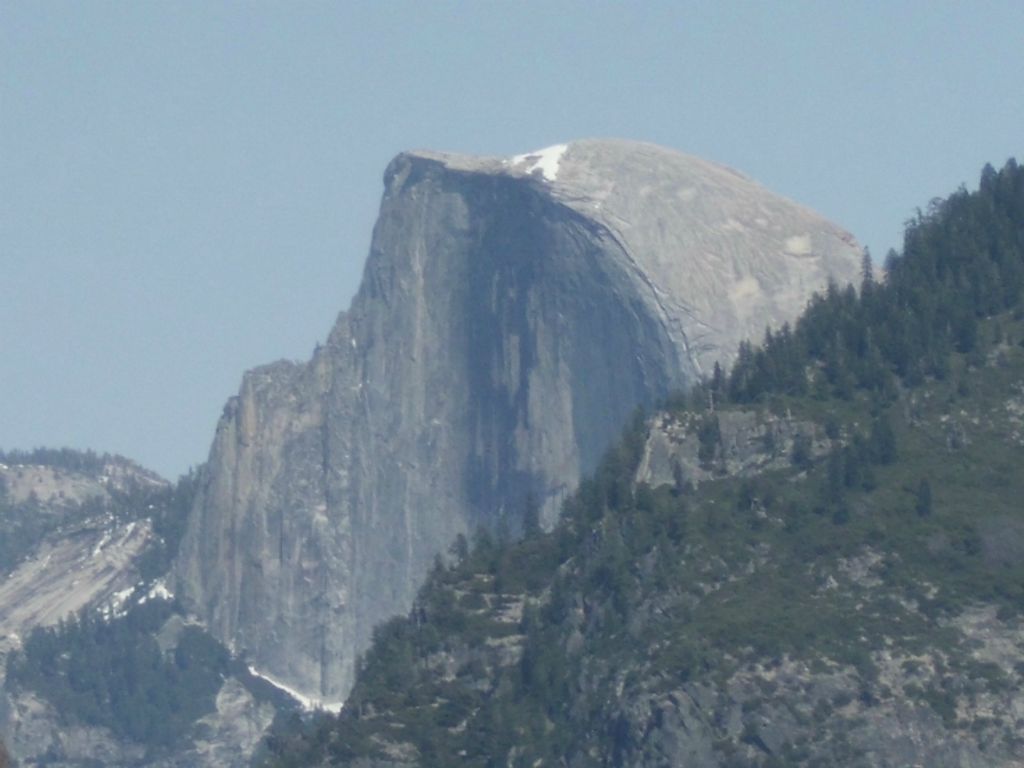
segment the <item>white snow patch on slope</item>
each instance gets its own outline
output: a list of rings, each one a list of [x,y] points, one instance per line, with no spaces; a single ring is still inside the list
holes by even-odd
[[[167,600],[173,599],[174,595],[166,586],[164,579],[158,579],[148,593],[147,597],[151,599],[156,598]]]
[[[108,530],[103,536],[99,542],[94,546],[92,553],[92,557],[97,557],[102,551],[104,547],[108,544],[111,539],[111,534]]]
[[[540,170],[546,181],[556,181],[561,159],[568,147],[568,144],[559,144],[549,147],[513,157],[508,161],[514,168],[527,163],[531,164],[522,170],[528,175]]]
[[[248,665],[248,671],[254,676],[264,680],[293,698],[307,711],[323,711],[334,714],[339,713],[343,707],[344,702],[327,702],[304,694],[266,674],[259,672],[253,665]]]
[[[122,590],[117,591],[111,597],[108,603],[100,608],[100,612],[106,620],[122,616],[126,613],[125,603],[134,592],[135,586],[130,586]]]
[[[137,601],[139,605],[145,604],[149,600],[153,599],[172,600],[175,596],[167,587],[164,579],[161,578],[154,582],[146,594],[141,596]]]

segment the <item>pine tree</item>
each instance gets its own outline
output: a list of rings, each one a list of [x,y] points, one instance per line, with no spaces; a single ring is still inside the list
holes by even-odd
[[[869,290],[874,284],[874,274],[873,261],[869,249],[865,247],[862,254],[861,268],[862,288],[862,294],[865,290]]]
[[[887,416],[881,414],[873,423],[870,438],[872,452],[875,463],[885,465],[893,463],[896,459],[897,455],[895,435],[890,422]]]
[[[531,490],[527,495],[523,517],[523,535],[528,538],[535,536],[541,532],[540,513],[540,507],[535,493]]]
[[[916,494],[915,505],[915,509],[918,515],[922,517],[930,516],[932,512],[932,492],[930,484],[927,479],[922,479],[919,484]]]

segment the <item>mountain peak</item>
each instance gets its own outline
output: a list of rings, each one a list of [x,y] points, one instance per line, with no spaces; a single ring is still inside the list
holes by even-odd
[[[675,175],[682,172],[697,175],[718,172],[749,181],[746,176],[730,168],[651,143],[619,138],[588,138],[557,144],[510,156],[475,155],[427,149],[416,149],[401,153],[396,160],[403,158],[428,160],[442,165],[449,170],[460,172],[509,175],[515,177],[526,177],[549,183],[556,183],[563,168],[567,169],[570,179],[617,176],[624,171],[654,173],[667,165]],[[562,185],[567,184],[563,176]]]
[[[422,151],[402,153],[391,162],[362,285],[325,346],[308,365],[267,368],[247,378],[217,430],[204,485],[189,521],[176,568],[176,593],[225,644],[245,651],[260,671],[312,698],[341,701],[351,685],[355,657],[370,643],[373,625],[408,608],[436,555],[479,526],[520,528],[525,508],[536,503],[543,524],[554,524],[563,500],[585,472],[591,471],[637,405],[652,405],[735,356],[739,343],[796,317],[815,290],[857,278],[861,257],[850,236],[820,217],[722,166],[650,144],[613,139],[587,139],[501,158]]]
[[[802,309],[811,291],[833,279],[840,283],[856,280],[860,249],[852,235],[809,209],[777,194],[732,168],[654,144],[632,140],[603,138],[578,140],[508,157],[480,156],[421,150],[402,153],[392,162],[386,175],[386,198],[400,195],[406,183],[418,183],[422,174],[503,178],[524,182],[539,195],[582,216],[603,231],[604,238],[616,242],[628,256],[630,270],[656,298],[676,344],[687,349],[690,360],[698,372],[708,372],[715,362],[730,365],[740,340],[760,338],[766,326],[779,327]]]

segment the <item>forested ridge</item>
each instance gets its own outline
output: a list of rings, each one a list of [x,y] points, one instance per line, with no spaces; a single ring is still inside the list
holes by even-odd
[[[82,498],[50,499],[44,502],[32,494],[26,499],[16,500],[6,491],[0,477],[0,574],[12,569],[50,533],[60,528],[69,529],[77,525],[89,525],[105,519],[112,522],[125,523],[147,518],[152,521],[154,537],[140,564],[142,578],[147,580],[166,574],[184,529],[188,509],[199,475],[197,471],[191,471],[172,485],[130,481],[116,484],[96,485],[96,490]],[[66,449],[38,449],[31,452],[9,452],[3,456],[13,465],[54,467],[61,470],[96,477],[111,458],[106,455],[100,457],[90,452],[79,452]]]
[[[1017,637],[1024,605],[1024,525],[1019,500],[1024,492],[1024,305],[1024,171],[1012,160],[998,172],[986,166],[977,192],[959,190],[907,223],[903,252],[886,258],[884,279],[877,279],[868,258],[859,289],[831,285],[793,326],[769,331],[760,348],[744,344],[735,367],[672,399],[653,422],[638,416],[595,473],[566,503],[561,523],[549,534],[532,528],[520,542],[488,530],[454,544],[449,565],[439,560],[410,615],[379,627],[344,712],[306,725],[293,718],[278,724],[262,757],[268,765],[654,765],[878,765],[910,760],[952,765],[964,749],[995,766],[1023,758],[1024,725],[1006,704],[1022,688],[1024,665],[976,651],[983,638]],[[721,427],[729,413],[753,414],[762,421],[804,420],[821,426],[820,447],[799,435],[785,457],[787,466],[751,476],[731,475]],[[699,460],[713,480],[651,488],[635,480],[650,428],[681,423],[700,441]],[[779,451],[766,431],[765,456]]]
[[[92,610],[73,616],[56,627],[36,629],[27,640],[22,651],[8,662],[6,684],[9,690],[30,689],[46,698],[67,723],[81,723],[108,727],[115,735],[157,748],[174,746],[197,718],[213,709],[213,700],[230,665],[227,651],[198,627],[184,627],[171,650],[162,651],[155,635],[175,611],[171,601],[156,599],[134,607],[122,617],[106,620]]]
[[[7,655],[5,688],[10,692],[31,691],[50,701],[64,723],[107,726],[115,735],[154,747],[169,747],[175,743],[199,716],[213,709],[213,699],[228,668],[228,652],[197,627],[186,627],[169,652],[161,651],[155,636],[164,623],[179,610],[173,603],[149,592],[155,581],[166,574],[178,545],[199,477],[198,472],[189,472],[172,485],[132,482],[102,486],[102,492],[83,498],[42,501],[32,497],[20,503],[0,494],[0,569],[13,567],[48,535],[76,537],[88,532],[111,530],[145,520],[150,524],[150,540],[134,564],[138,581],[133,593],[123,597],[120,606],[90,606],[53,627],[37,627],[24,640],[23,648]],[[77,473],[101,472],[109,457],[97,464],[90,455],[60,450],[5,455],[28,467],[50,466]]]
[[[951,352],[970,354],[976,363],[985,350],[978,335],[981,320],[1019,306],[1024,285],[1024,264],[1021,259],[1024,220],[1024,183],[1021,170],[1012,159],[999,173],[987,165],[982,174],[979,191],[972,193],[963,188],[944,200],[936,200],[907,225],[902,255],[891,251],[885,260],[885,282],[876,283],[870,257],[865,256],[861,288],[832,286],[812,301],[792,331],[787,325],[773,333],[770,328],[758,350],[744,343],[726,383],[720,371],[708,382],[714,396],[743,404],[778,394],[851,397],[856,388],[891,398],[896,381],[905,386],[919,385],[927,375],[944,380],[950,373]],[[811,364],[825,375],[807,376]]]
[[[116,460],[131,463],[128,459],[107,453],[97,453],[91,450],[79,450],[68,448],[49,448],[41,447],[30,450],[18,450],[0,451],[0,464],[13,465],[37,465],[53,467],[75,472],[80,472],[95,476],[100,474],[108,463]]]

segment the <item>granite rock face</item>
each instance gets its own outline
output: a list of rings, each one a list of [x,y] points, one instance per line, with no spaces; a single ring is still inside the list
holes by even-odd
[[[0,560],[0,684],[4,678],[7,653],[18,649],[34,628],[55,626],[61,620],[86,608],[109,612],[119,610],[140,579],[138,559],[153,542],[151,512],[141,506],[121,509],[115,514],[114,497],[132,487],[155,490],[168,486],[166,480],[121,457],[110,457],[93,470],[75,469],[39,464],[0,465],[0,542],[14,541],[22,548]]]
[[[826,455],[833,447],[823,428],[811,421],[753,411],[726,410],[721,412],[699,415],[689,412],[678,414],[659,413],[649,423],[648,435],[636,477],[637,482],[655,487],[666,485],[698,487],[703,482],[727,476],[748,477],[792,466],[795,447],[798,441],[804,441],[807,459],[816,459]],[[714,440],[703,447],[700,436],[701,427],[714,422]]]
[[[386,170],[384,197],[360,291],[309,363],[278,363],[251,371],[225,409],[175,568],[175,592],[221,640],[247,656],[256,670],[327,703],[341,702],[351,687],[356,654],[368,646],[375,623],[409,608],[426,571],[458,534],[504,521],[514,533],[531,496],[540,504],[544,523],[553,523],[560,501],[595,463],[637,405],[652,403],[734,356],[739,342],[796,317],[814,289],[857,278],[860,250],[844,231],[731,170],[651,145],[620,141],[583,141],[505,160],[420,152],[400,154]]]

